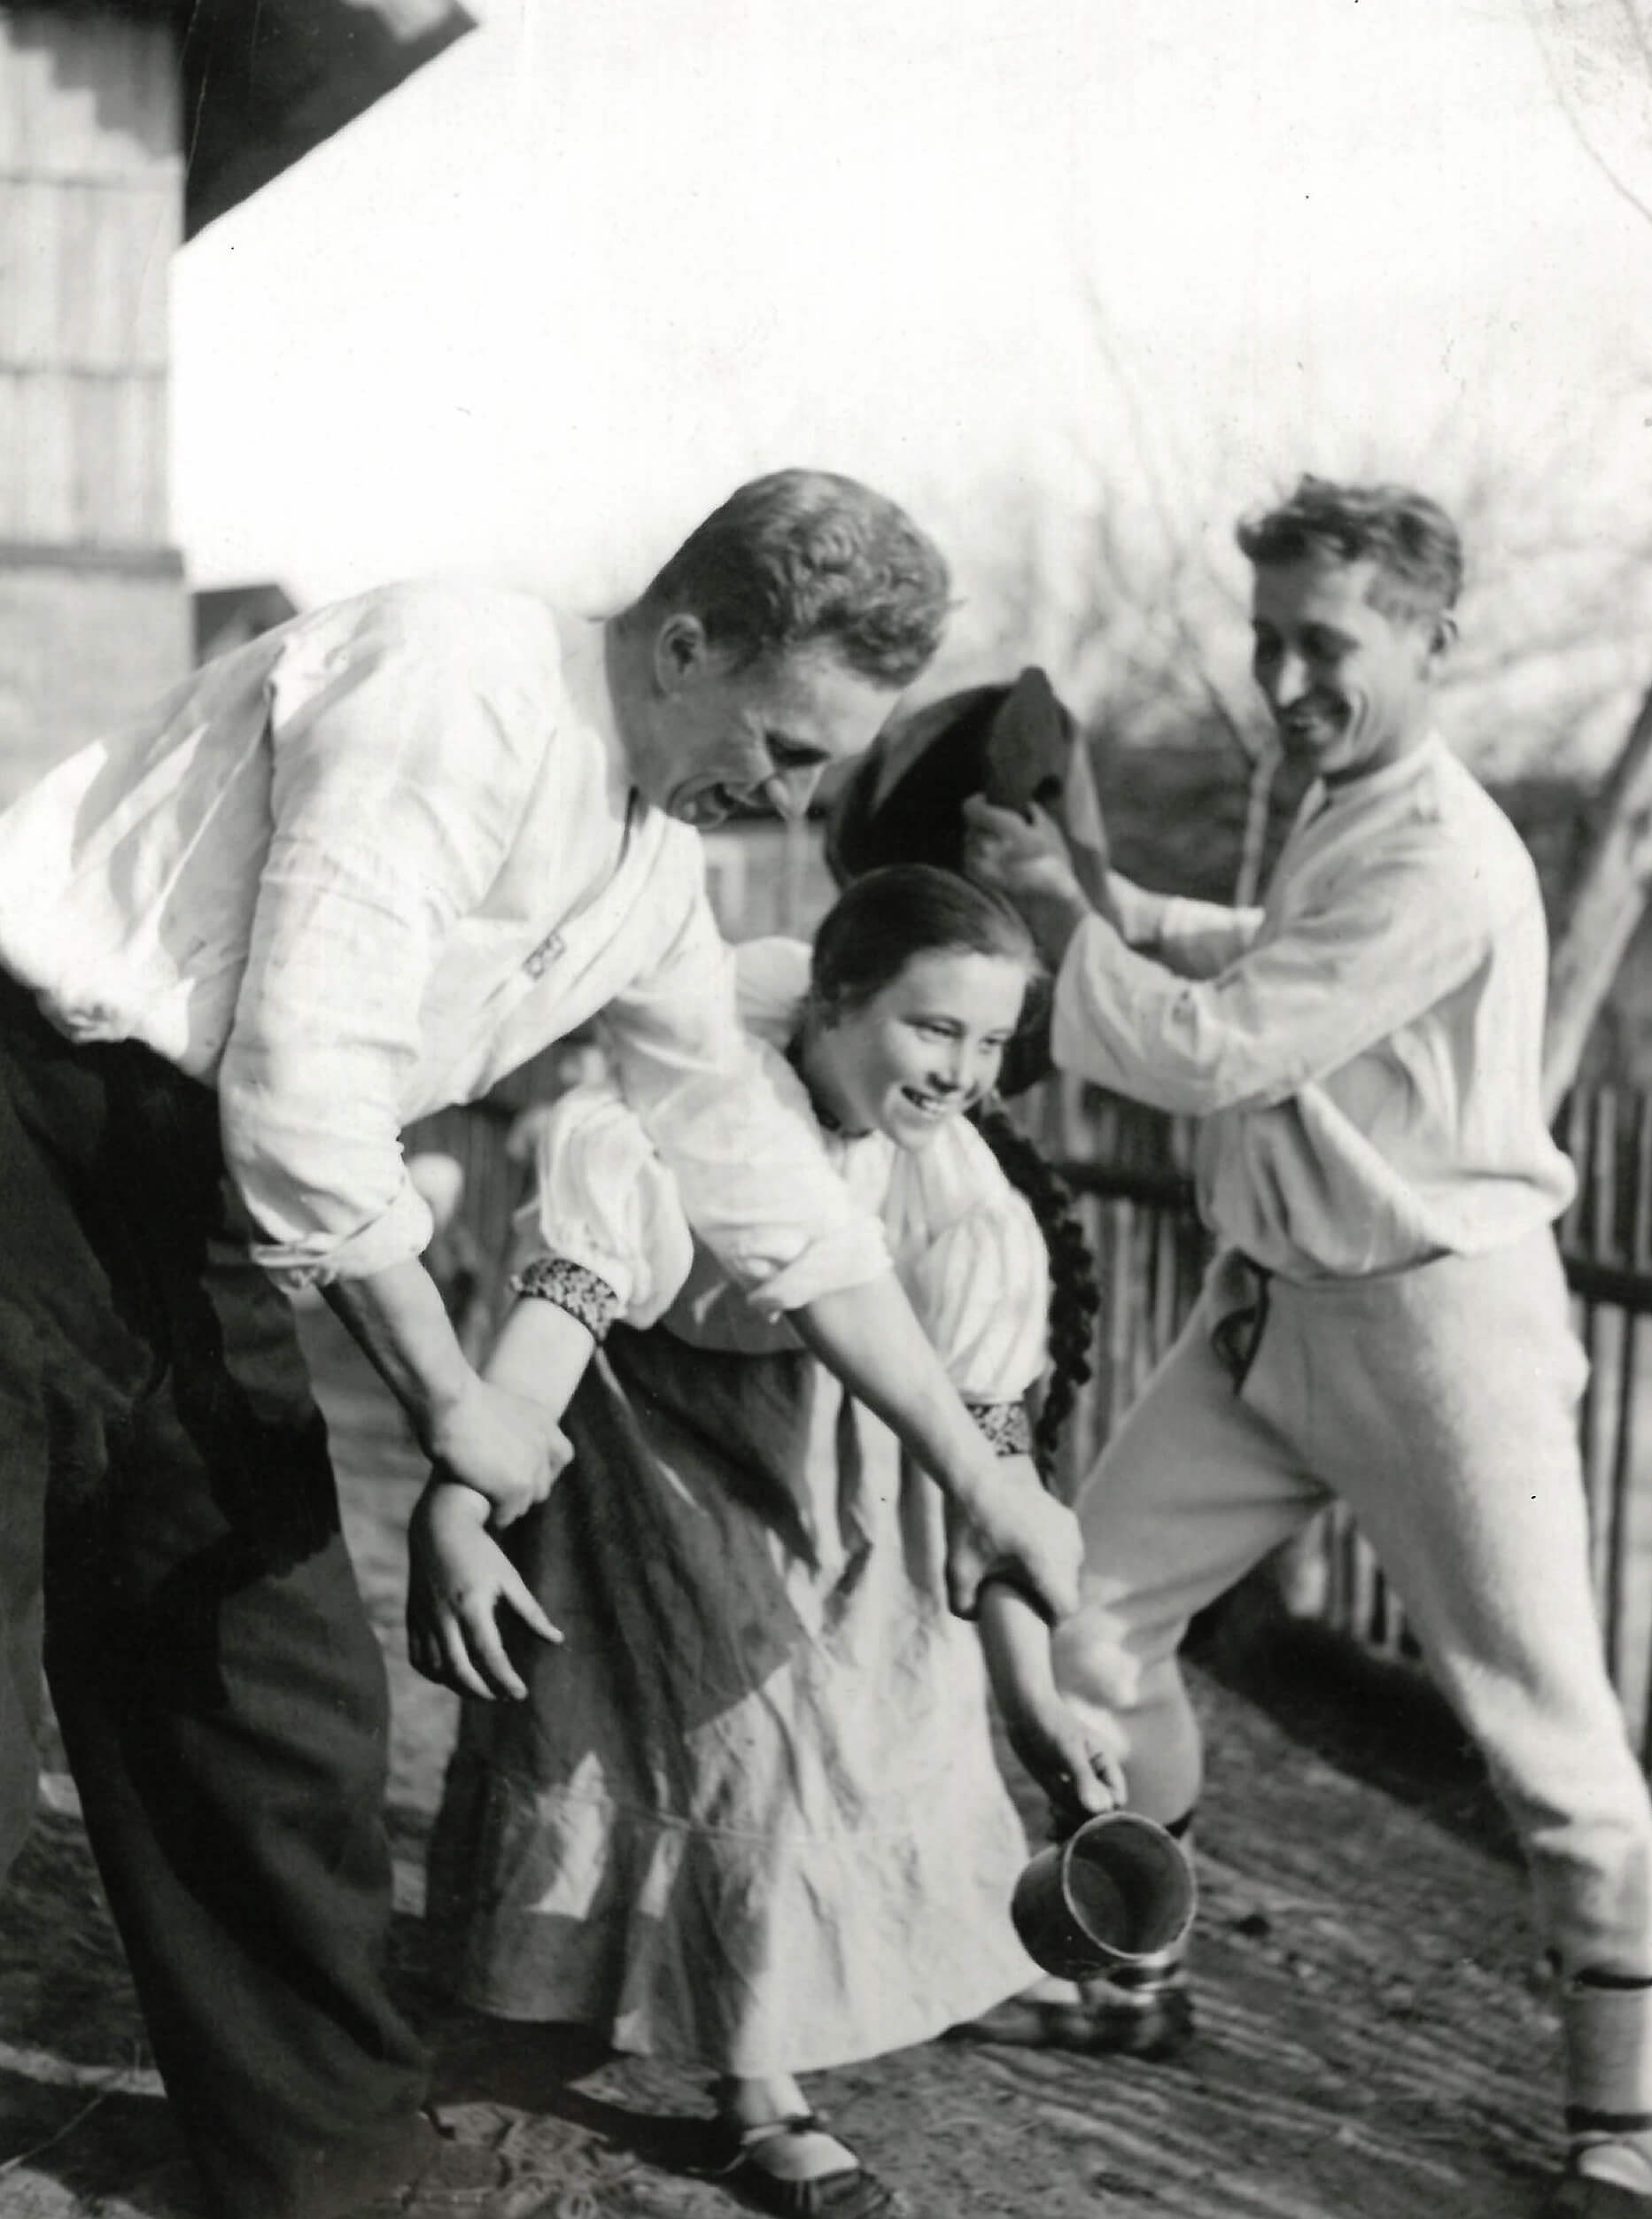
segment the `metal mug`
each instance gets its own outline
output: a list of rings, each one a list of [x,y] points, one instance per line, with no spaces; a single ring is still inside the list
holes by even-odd
[[[1144,1963],[1177,1947],[1185,1939],[1195,1913],[1197,1893],[1192,1862],[1180,1843],[1157,1822],[1125,1810],[1092,1816],[1064,1840],[1043,1849],[1030,1860],[1019,1878],[1012,1901],[1012,1919],[1025,1950],[1047,1973],[1069,1980],[1082,1980]]]

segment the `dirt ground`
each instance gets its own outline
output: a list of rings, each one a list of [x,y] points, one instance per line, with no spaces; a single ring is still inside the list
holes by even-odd
[[[1534,1966],[1518,1875],[1482,1782],[1425,1694],[1392,1668],[1360,1668],[1307,1635],[1260,1643],[1228,1630],[1195,1675],[1212,1755],[1201,1831],[1200,2035],[1184,2059],[1165,2067],[942,2043],[818,2077],[810,2091],[923,2219],[1037,2213],[1043,2219],[1530,2219],[1557,2152],[1555,2028]],[[391,1407],[324,1312],[305,1322],[333,1427],[352,1545],[391,1667],[397,1715],[391,1817],[398,1864],[398,1982],[442,2049],[441,2093],[461,2135],[500,2145],[512,2163],[511,2219],[722,2219],[739,2207],[717,2188],[674,2169],[694,2149],[705,2091],[673,2071],[569,2056],[539,2029],[503,2029],[446,2011],[421,1982],[422,1851],[453,1726],[454,1703],[408,1672],[399,1641],[404,1521],[422,1474]],[[6,2219],[198,2219],[190,2174],[169,2122],[66,1779],[48,1776],[46,1808],[0,1913],[0,2213]]]

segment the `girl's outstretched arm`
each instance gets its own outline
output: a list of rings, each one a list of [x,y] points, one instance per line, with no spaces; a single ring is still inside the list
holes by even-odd
[[[1065,1826],[1123,1804],[1124,1781],[1115,1764],[1097,1745],[1059,1693],[1052,1673],[1049,1625],[1026,1594],[1002,1576],[988,1579],[980,1595],[979,1627],[989,1678],[1014,1753],[1048,1797],[1058,1822]]]

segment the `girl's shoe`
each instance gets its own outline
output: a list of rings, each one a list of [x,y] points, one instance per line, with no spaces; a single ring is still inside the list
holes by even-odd
[[[752,2204],[783,2219],[904,2219],[907,2207],[898,2194],[868,2170],[849,2152],[850,2161],[803,2178],[777,2169],[773,2161],[788,2144],[810,2138],[831,2140],[840,2150],[847,2147],[827,2133],[822,2114],[805,2111],[790,2117],[745,2128],[731,2119],[718,2122],[727,2154],[707,2169],[713,2176]]]

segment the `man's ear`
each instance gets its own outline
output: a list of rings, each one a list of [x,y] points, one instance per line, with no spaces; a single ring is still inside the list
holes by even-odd
[[[668,694],[676,693],[702,670],[710,655],[710,642],[702,621],[692,613],[679,612],[665,617],[655,632],[652,653],[653,675],[659,691]]]
[[[1431,627],[1428,646],[1430,665],[1436,669],[1446,660],[1454,649],[1460,633],[1455,616],[1449,611],[1440,611],[1435,617]]]

